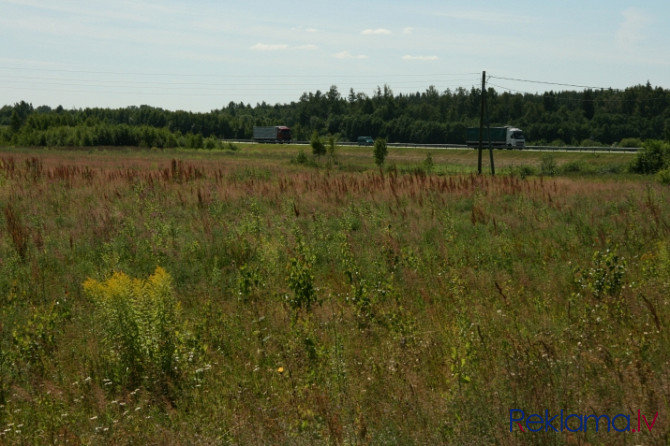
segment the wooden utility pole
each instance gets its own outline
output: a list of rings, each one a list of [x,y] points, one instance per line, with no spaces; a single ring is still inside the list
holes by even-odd
[[[486,71],[483,71],[482,76],[481,102],[480,121],[479,141],[478,160],[478,174],[481,175],[482,171],[482,164],[483,138],[484,121],[486,102],[485,98],[486,92]],[[487,118],[487,137],[489,146],[490,162],[492,176],[495,176],[494,158],[493,153],[493,148],[491,143],[490,126]]]
[[[487,72],[483,71],[482,76],[481,104],[480,117],[479,141],[478,158],[478,174],[481,175],[482,173],[482,161],[483,139],[484,118],[485,96],[485,89],[486,73]]]

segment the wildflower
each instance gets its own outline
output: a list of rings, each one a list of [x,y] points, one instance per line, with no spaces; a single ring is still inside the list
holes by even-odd
[[[284,368],[280,366],[277,370],[278,373],[282,374],[284,372]]]

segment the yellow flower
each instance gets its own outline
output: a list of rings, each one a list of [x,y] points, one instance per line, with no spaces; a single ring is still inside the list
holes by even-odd
[[[284,372],[284,368],[280,366],[277,370],[278,373],[282,374]]]

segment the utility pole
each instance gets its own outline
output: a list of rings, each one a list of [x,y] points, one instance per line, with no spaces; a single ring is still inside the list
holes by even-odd
[[[486,105],[485,94],[486,96],[486,71],[482,71],[482,78],[481,100],[480,123],[479,139],[478,162],[478,174],[482,175],[482,163],[483,139],[484,120]],[[491,172],[492,176],[495,176],[495,172],[493,150],[491,142],[490,127],[487,118],[487,137],[489,148]]]
[[[480,121],[479,138],[478,161],[478,174],[481,175],[482,173],[482,161],[483,139],[484,116],[485,98],[485,89],[486,75],[486,71],[482,71],[482,81],[481,100]]]

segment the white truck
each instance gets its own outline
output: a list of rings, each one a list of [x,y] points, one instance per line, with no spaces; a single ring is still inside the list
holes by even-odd
[[[488,147],[490,142],[492,147],[499,148],[506,148],[511,149],[516,148],[522,150],[525,146],[525,138],[522,130],[518,128],[509,126],[503,127],[484,127],[482,130],[482,143],[484,147]],[[470,147],[478,147],[480,140],[480,130],[477,126],[476,128],[468,128],[466,132],[466,144]]]

